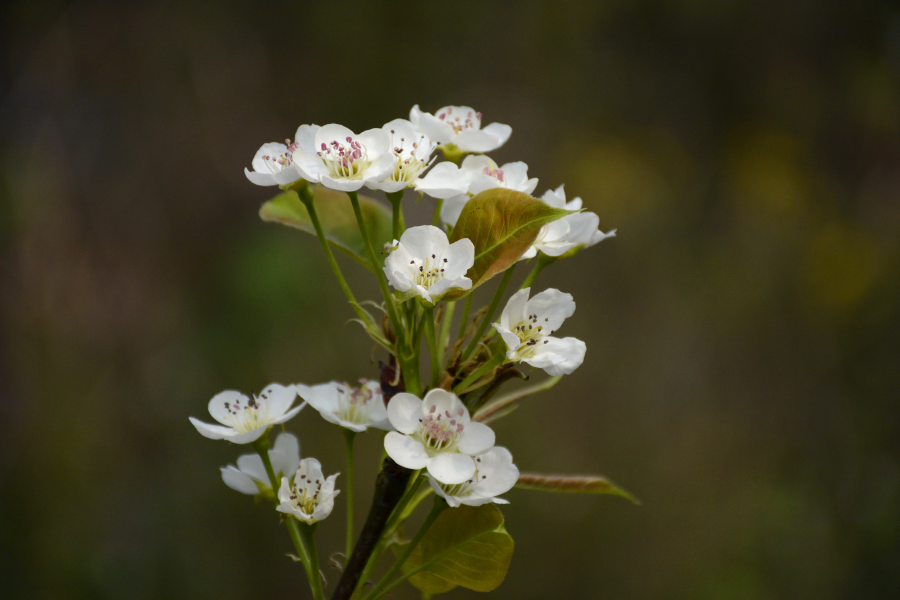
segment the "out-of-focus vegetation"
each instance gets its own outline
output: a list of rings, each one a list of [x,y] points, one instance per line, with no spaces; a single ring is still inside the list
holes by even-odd
[[[524,159],[544,190],[562,183],[619,236],[543,272],[537,285],[573,292],[579,307],[571,322],[589,346],[584,367],[494,427],[523,471],[603,473],[643,499],[640,509],[616,498],[559,496],[513,489],[503,513],[516,546],[508,579],[494,594],[499,598],[771,599],[897,598],[900,591],[900,11],[888,3],[629,2],[561,4],[218,3],[184,8],[171,3],[59,5],[27,2],[1,8],[0,116],[0,587],[5,598],[295,598],[307,593],[300,569],[285,556],[291,546],[270,511],[222,485],[217,467],[234,461],[241,449],[201,438],[187,422],[222,388],[256,392],[271,381],[310,383],[375,375],[370,342],[355,324],[313,237],[258,219],[259,204],[275,194],[247,183],[242,172],[260,143],[292,136],[298,124],[340,122],[358,131],[407,115],[411,105],[471,104],[492,121],[512,124],[514,143],[492,155],[499,163]],[[315,454],[330,473],[343,465],[341,435],[311,411],[290,422],[304,456]],[[379,435],[360,436],[357,499],[362,519],[380,451]],[[357,263],[339,257],[359,297],[377,297],[377,290]],[[340,518],[322,523],[320,551],[325,557],[343,544]],[[433,204],[408,197],[408,223],[424,223]]]

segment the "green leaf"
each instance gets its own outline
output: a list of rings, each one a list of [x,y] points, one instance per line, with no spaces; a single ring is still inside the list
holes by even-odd
[[[627,499],[638,506],[642,503],[636,498],[626,491],[601,476],[579,476],[547,475],[527,473],[521,473],[515,486],[516,488],[547,492],[581,494],[610,494],[620,496]]]
[[[422,569],[410,577],[409,582],[423,592],[433,594],[446,592],[458,585],[471,590],[483,592],[491,591],[500,585],[505,577],[512,557],[514,542],[503,526],[503,516],[493,503],[477,507],[463,506],[445,509],[431,527],[404,565],[403,570],[408,573],[417,569]]]
[[[310,186],[313,192],[315,208],[326,238],[333,246],[346,253],[368,269],[372,269],[366,256],[367,252],[349,198],[345,193],[320,186]],[[268,222],[278,222],[311,234],[317,235],[304,204],[293,190],[289,190],[264,203],[259,212],[261,219]],[[392,213],[384,206],[373,199],[360,195],[359,202],[374,248],[379,249],[392,240]]]
[[[492,277],[513,265],[535,240],[542,226],[571,213],[563,209],[554,208],[543,202],[524,193],[501,188],[496,188],[482,192],[471,199],[464,207],[450,237],[451,243],[464,238],[471,239],[475,248],[475,263],[466,275],[473,281],[473,290]],[[445,296],[444,300],[453,300],[464,296],[471,291],[460,291]]]

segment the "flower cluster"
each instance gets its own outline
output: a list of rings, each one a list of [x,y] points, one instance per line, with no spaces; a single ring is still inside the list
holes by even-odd
[[[496,444],[496,434],[485,422],[507,414],[530,389],[495,398],[496,391],[527,365],[552,375],[537,387],[548,390],[561,376],[573,373],[584,362],[586,346],[579,338],[553,336],[575,311],[574,297],[551,287],[531,296],[534,281],[544,267],[616,235],[599,230],[599,215],[583,211],[580,197],[568,202],[562,185],[533,198],[538,183],[521,161],[499,165],[484,154],[502,147],[513,129],[497,122],[482,127],[482,113],[465,106],[447,106],[428,114],[415,105],[406,119],[396,119],[358,134],[339,124],[299,126],[292,142],[263,144],[245,174],[254,185],[279,186],[302,201],[336,278],[364,329],[388,353],[376,379],[360,379],[357,385],[336,381],[312,385],[270,385],[252,399],[234,390],[215,395],[207,407],[217,425],[189,419],[204,437],[251,445],[255,451],[220,469],[224,484],[239,492],[269,499],[287,523],[316,600],[323,598],[313,535],[315,525],[330,516],[335,506],[337,473],[326,477],[318,459],[300,457],[300,443],[293,434],[281,432],[270,449],[268,438],[271,427],[285,424],[308,404],[327,422],[341,427],[348,451],[346,476],[348,562],[334,598],[362,597],[359,566],[373,561],[421,500],[434,493],[435,507],[392,571],[397,572],[442,509],[464,505],[495,511],[482,505],[508,503],[501,497],[521,480],[510,450]],[[315,203],[339,201],[318,186],[346,193],[349,203],[329,206],[330,215],[356,221],[367,256],[356,255],[378,279],[382,303],[357,302],[330,251],[333,241],[316,217]],[[355,436],[380,429],[386,456],[366,531],[382,536],[376,544],[353,544],[353,447]],[[394,211],[368,205],[392,228],[392,238],[375,239],[384,252],[376,256],[372,239],[376,232],[363,216],[357,192],[363,187],[384,192]],[[409,189],[436,199],[432,223],[404,228],[403,192]],[[504,273],[490,306],[470,313],[473,289],[500,272]],[[534,269],[493,321],[517,263],[534,259]],[[455,341],[451,341],[451,320],[458,299],[466,298]],[[419,372],[423,348],[429,354],[430,371],[424,379]],[[391,574],[364,597],[382,597]],[[385,313],[379,321],[362,306],[372,304]],[[522,475],[532,488],[546,476]],[[289,219],[290,210],[281,210],[278,220]],[[298,227],[309,232],[308,221]]]

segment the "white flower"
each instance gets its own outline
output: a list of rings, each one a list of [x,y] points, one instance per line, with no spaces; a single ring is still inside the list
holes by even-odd
[[[532,258],[536,256],[539,250],[550,256],[559,256],[576,246],[568,239],[571,233],[569,224],[564,217],[543,225],[539,231],[533,243],[518,260],[523,260]]]
[[[442,389],[437,388],[430,391],[422,401],[410,393],[399,393],[392,398],[388,406],[388,415],[391,423],[397,431],[388,433],[384,441],[385,450],[390,457],[401,466],[411,469],[427,468],[428,474],[443,484],[460,484],[472,478],[476,470],[476,464],[473,456],[482,454],[494,447],[495,433],[486,425],[470,421],[469,413],[457,396]]]
[[[494,188],[504,188],[531,194],[539,183],[537,178],[529,179],[527,174],[528,166],[523,162],[511,162],[499,167],[488,157],[481,155],[469,155],[462,161],[461,170],[468,173],[471,178],[469,186],[465,194],[461,194],[447,199],[442,207],[441,218],[444,222],[455,226],[461,212],[470,198],[483,191]]]
[[[433,167],[426,175],[415,182],[415,190],[439,199],[446,199],[465,194],[469,187],[471,180],[471,172],[458,168],[453,162],[442,162]]]
[[[380,384],[379,382],[360,379],[361,387],[353,387],[345,383],[331,382],[310,387],[298,384],[297,389],[298,394],[320,413],[325,420],[356,432],[364,432],[368,427],[389,430],[390,426]]]
[[[299,145],[292,155],[293,164],[303,178],[315,183],[320,183],[329,188],[346,192],[359,190],[363,185],[370,187],[388,177],[395,167],[396,158],[389,149],[390,135],[382,129],[372,129],[357,135],[347,128],[336,124],[330,124],[317,129],[312,136],[306,136],[299,141]]]
[[[544,369],[549,375],[556,376],[571,373],[582,364],[586,349],[584,342],[575,338],[556,338],[551,336],[575,310],[575,304],[571,295],[555,289],[548,289],[529,299],[530,288],[525,288],[514,294],[509,300],[501,315],[499,324],[492,324],[500,334],[508,349],[506,356],[510,362],[525,362],[531,366]]]
[[[257,397],[251,400],[238,391],[225,391],[218,394],[209,402],[208,409],[212,417],[222,425],[214,425],[208,424],[191,417],[190,421],[202,436],[212,439],[225,439],[234,443],[241,444],[254,442],[265,433],[269,426],[286,422],[300,412],[306,403],[290,409],[297,395],[295,386],[283,386],[276,384],[271,384]]]
[[[252,495],[271,489],[270,481],[262,460],[258,454],[241,455],[237,460],[237,467],[231,465],[221,468],[222,479],[227,486],[241,493]],[[299,442],[296,437],[288,433],[280,433],[276,439],[273,447],[268,453],[274,472],[277,478],[284,476],[293,476],[300,463],[300,451]]]
[[[293,167],[293,153],[304,143],[311,148],[312,138],[319,127],[315,125],[301,125],[295,135],[295,141],[286,140],[286,144],[274,143],[263,144],[257,152],[252,162],[253,172],[245,168],[245,175],[253,183],[260,186],[287,185],[296,181],[301,178],[300,172]]]
[[[495,122],[481,129],[481,113],[464,106],[448,106],[440,109],[434,114],[421,112],[417,104],[410,111],[410,120],[416,129],[428,136],[433,140],[442,144],[453,144],[460,150],[467,152],[489,152],[502,146],[508,139],[512,130],[510,126]]]
[[[505,499],[495,497],[510,490],[516,483],[519,476],[519,472],[513,461],[511,453],[505,448],[496,446],[486,452],[474,458],[476,469],[474,475],[469,479],[461,483],[452,485],[442,484],[429,475],[429,481],[435,493],[444,498],[450,507],[456,507],[462,504],[477,506],[491,502],[499,504],[509,504]]]
[[[319,461],[313,458],[307,458],[302,460],[292,482],[286,477],[282,477],[278,497],[280,504],[275,508],[280,512],[290,514],[310,525],[329,517],[334,505],[334,498],[339,494],[339,490],[335,490],[335,482],[338,474],[331,475],[326,479],[323,474]]]
[[[434,226],[428,225],[408,228],[402,235],[396,247],[385,260],[384,272],[392,286],[404,294],[404,300],[414,296],[420,296],[427,304],[434,305],[451,289],[471,289],[472,281],[464,275],[474,265],[474,246],[470,239],[464,238],[450,244],[445,232]]]
[[[581,212],[561,218],[569,225],[569,232],[564,239],[577,248],[588,248],[610,237],[615,237],[616,229],[606,234],[599,230],[599,218],[596,214],[588,212]],[[556,208],[561,208],[572,211],[582,210],[582,201],[580,197],[576,197],[572,201],[566,202],[564,186],[560,185],[556,190],[548,190],[541,198],[545,203]]]

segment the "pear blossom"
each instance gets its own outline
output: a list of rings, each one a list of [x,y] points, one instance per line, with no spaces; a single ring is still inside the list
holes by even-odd
[[[396,246],[385,260],[384,272],[390,284],[396,289],[403,293],[403,300],[416,296],[420,297],[427,305],[434,305],[447,293],[453,289],[471,289],[472,281],[464,275],[474,265],[474,246],[470,239],[464,238],[450,244],[445,232],[434,226],[426,225],[408,228],[402,235]]]
[[[530,288],[525,288],[512,295],[502,312],[499,324],[493,324],[507,346],[506,358],[511,362],[525,362],[531,366],[544,369],[548,374],[554,376],[570,374],[582,364],[587,347],[583,341],[570,337],[560,339],[551,336],[575,310],[575,303],[571,295],[555,289],[548,289],[529,299]]]
[[[277,384],[271,384],[263,390],[261,394],[251,399],[237,391],[225,391],[218,394],[209,402],[208,409],[211,415],[220,425],[207,424],[193,417],[189,419],[201,435],[210,439],[223,439],[239,444],[252,443],[264,434],[270,426],[286,422],[300,412],[307,403],[291,408],[297,396],[295,385],[283,386]]]
[[[373,129],[357,134],[342,125],[329,124],[300,139],[298,146],[292,153],[293,166],[305,180],[315,183],[320,183],[326,187],[345,192],[356,191],[365,186],[375,189],[373,185],[386,179],[396,167],[396,156],[389,150],[390,135],[382,129]]]
[[[510,137],[512,130],[508,125],[493,123],[481,129],[482,114],[469,107],[463,106],[447,106],[440,109],[434,114],[422,112],[417,104],[410,110],[410,120],[417,130],[441,144],[452,145],[464,152],[490,152],[502,146]]]
[[[520,161],[507,163],[500,167],[489,158],[482,155],[469,155],[462,161],[461,170],[468,173],[470,177],[470,183],[466,193],[457,195],[447,199],[444,204],[441,211],[441,219],[446,223],[455,226],[461,212],[470,198],[485,190],[496,188],[504,188],[531,194],[538,184],[538,178],[529,179],[527,173],[528,165]]]
[[[323,520],[329,516],[333,509],[334,499],[341,491],[335,489],[335,484],[338,474],[331,475],[326,479],[323,474],[320,462],[313,458],[306,458],[301,461],[292,482],[286,477],[282,477],[278,497],[280,503],[275,509],[280,512],[292,515],[310,525]]]
[[[360,379],[360,387],[353,387],[345,383],[331,382],[314,386],[296,385],[298,395],[309,403],[327,421],[356,432],[363,432],[369,427],[387,430],[391,429],[383,397],[380,382]]]
[[[293,167],[293,154],[301,145],[312,146],[312,139],[319,127],[315,125],[301,125],[295,135],[295,141],[286,140],[284,145],[276,142],[263,144],[257,152],[252,162],[253,172],[245,168],[245,175],[253,184],[261,186],[288,185],[301,178],[301,173]]]
[[[221,472],[224,483],[229,487],[239,492],[250,495],[254,495],[271,489],[271,484],[263,462],[259,455],[255,454],[241,455],[237,460],[237,467],[231,465],[221,468]],[[276,439],[272,449],[267,451],[276,477],[288,476],[292,477],[300,463],[300,451],[299,442],[294,435],[287,433],[280,433]]]
[[[401,466],[411,469],[427,469],[428,474],[441,484],[461,484],[471,479],[476,471],[476,458],[494,447],[495,433],[486,425],[471,421],[466,407],[455,394],[436,387],[429,392],[423,400],[409,393],[399,393],[393,397],[388,405],[388,415],[391,423],[396,430],[387,434],[384,441],[385,450],[390,457]]]
[[[569,226],[570,231],[565,240],[577,248],[588,248],[610,237],[615,237],[616,233],[615,229],[606,234],[598,229],[599,223],[599,218],[596,214],[589,212],[579,212],[562,218]],[[561,208],[572,211],[581,211],[583,202],[579,196],[567,202],[563,184],[555,190],[549,190],[541,197],[542,201],[555,208]]]
[[[474,457],[476,469],[474,475],[469,479],[461,483],[450,485],[441,483],[429,475],[429,482],[435,493],[444,498],[450,507],[457,507],[462,504],[473,506],[477,506],[488,503],[507,504],[509,502],[496,496],[505,493],[515,485],[519,476],[519,470],[513,463],[512,454],[504,447],[496,446],[481,455]]]

